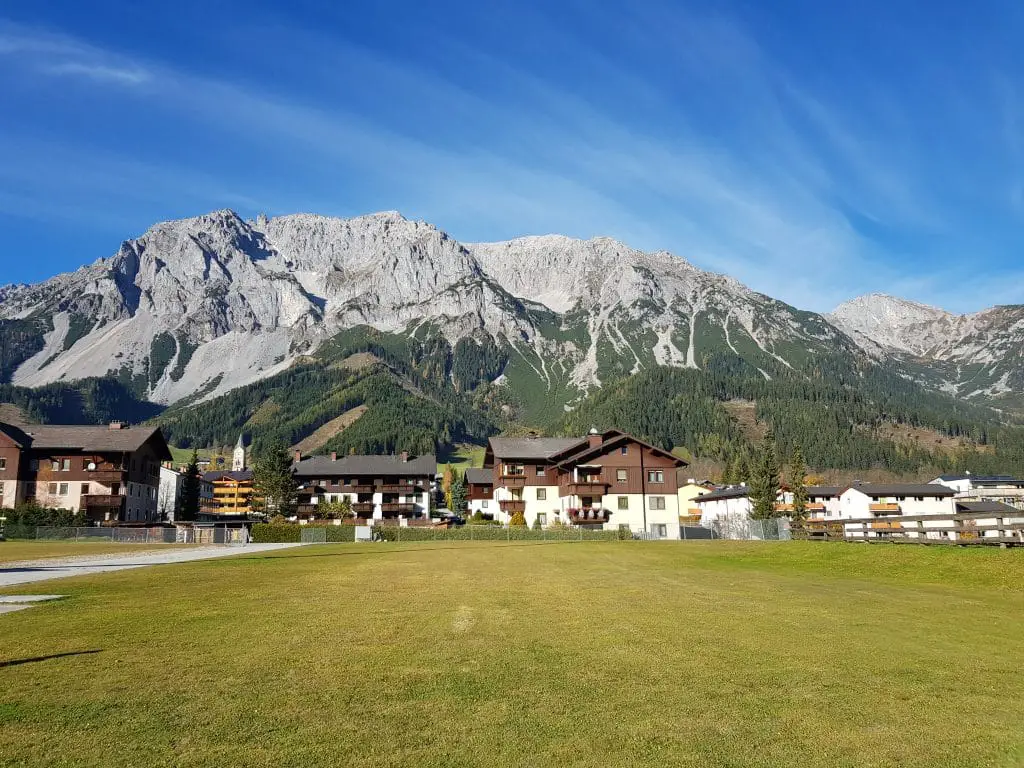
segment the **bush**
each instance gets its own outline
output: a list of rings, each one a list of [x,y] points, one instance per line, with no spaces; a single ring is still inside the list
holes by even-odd
[[[516,511],[511,517],[509,523],[509,527],[525,527],[526,525],[525,514],[521,511]]]
[[[252,541],[256,543],[301,543],[301,527],[295,524],[257,523],[252,526]]]
[[[39,526],[50,527],[79,527],[88,524],[83,514],[76,514],[69,510],[44,507],[33,501],[29,501],[18,505],[13,509],[5,511],[8,526],[16,526],[35,527]]]

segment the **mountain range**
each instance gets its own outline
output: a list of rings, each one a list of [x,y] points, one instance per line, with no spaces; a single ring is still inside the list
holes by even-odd
[[[450,387],[459,397],[485,390],[496,415],[518,424],[545,427],[563,423],[605,388],[633,376],[665,369],[702,373],[739,365],[743,375],[764,381],[811,381],[829,371],[850,371],[877,390],[912,388],[916,398],[940,397],[937,407],[962,417],[961,403],[1002,409],[973,419],[1001,421],[1024,402],[1024,307],[1000,307],[961,317],[895,297],[870,295],[845,303],[827,316],[801,310],[749,289],[731,277],[707,272],[668,252],[642,252],[609,238],[581,240],[555,235],[522,238],[498,243],[461,243],[432,225],[389,212],[344,219],[302,214],[247,220],[228,210],[154,225],[140,237],[123,242],[116,254],[41,283],[0,287],[0,382],[19,392],[69,386],[80,380],[117,382],[139,402],[174,413],[261,385],[331,353],[371,352],[412,388]]]

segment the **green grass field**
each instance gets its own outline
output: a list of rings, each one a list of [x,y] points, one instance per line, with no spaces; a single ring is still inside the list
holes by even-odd
[[[194,545],[114,543],[100,540],[88,541],[61,541],[31,540],[29,541],[12,541],[0,542],[0,563],[88,555],[98,555],[116,553],[128,554],[143,551],[157,551],[172,547],[185,547]]]
[[[458,543],[328,545],[50,582],[28,591],[65,593],[66,600],[0,617],[0,765],[201,766],[1016,766],[1024,764],[1024,589],[1021,585],[1024,552],[813,543],[627,542],[498,544]]]

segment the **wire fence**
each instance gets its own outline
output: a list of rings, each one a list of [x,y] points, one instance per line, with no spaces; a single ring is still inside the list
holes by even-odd
[[[243,544],[249,541],[248,530],[243,527],[208,526],[182,527],[153,526],[149,527],[64,527],[9,525],[2,530],[6,539],[17,540],[64,541],[152,544],[196,543],[201,544]]]

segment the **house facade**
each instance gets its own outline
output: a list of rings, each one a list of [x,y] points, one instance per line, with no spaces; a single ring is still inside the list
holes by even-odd
[[[679,538],[679,502],[676,470],[687,463],[670,453],[617,430],[594,432],[583,438],[490,438],[483,465],[493,474],[494,519],[507,523],[516,512],[522,512],[527,525],[560,523],[610,529],[626,526],[633,532],[642,532],[662,538]]]
[[[921,484],[853,484],[840,494],[839,518],[860,519],[884,516],[953,515],[955,511],[954,498],[955,492],[945,485],[933,483]]]
[[[497,508],[494,498],[493,475],[492,469],[467,469],[465,473],[465,480],[468,514],[472,515],[478,512],[492,518]],[[460,510],[452,510],[458,514]]]
[[[0,423],[0,507],[12,508],[19,503],[33,500],[43,506],[66,509],[81,515],[82,525],[117,522],[144,522],[158,519],[158,501],[161,463],[172,458],[160,429],[133,427],[116,421],[106,426],[14,425]]]
[[[356,517],[372,521],[404,521],[429,518],[432,486],[437,470],[436,458],[432,455],[411,457],[404,453],[397,456],[351,455],[340,457],[335,453],[325,456],[302,457],[298,450],[292,467],[299,486],[299,512],[313,512],[316,505],[326,502],[350,501]]]
[[[166,466],[161,466],[159,472],[159,481],[157,507],[157,512],[161,519],[173,522],[179,506],[184,478],[184,473],[178,471]]]
[[[946,486],[954,491],[958,499],[981,501],[996,501],[1020,508],[1024,508],[1024,479],[1004,475],[992,476],[980,476],[966,473],[961,475],[944,475],[934,479],[932,483]]]

